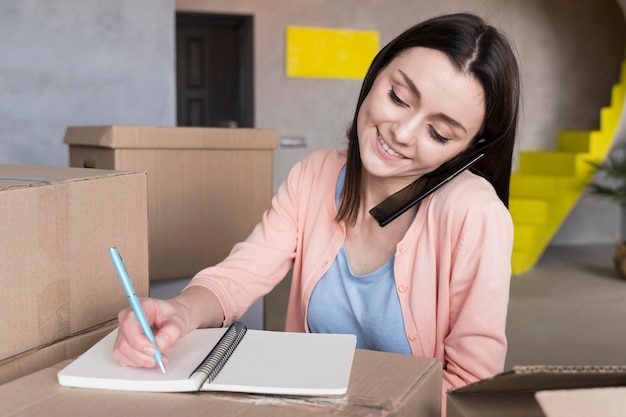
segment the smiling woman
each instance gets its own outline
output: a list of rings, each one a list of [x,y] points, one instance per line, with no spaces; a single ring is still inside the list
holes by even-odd
[[[480,130],[484,116],[485,105],[482,86],[475,78],[459,72],[444,53],[433,49],[418,47],[409,50],[390,63],[378,76],[360,109],[357,126],[358,140],[364,171],[365,193],[373,197],[372,203],[381,200],[425,174],[432,171],[467,148]]]
[[[225,325],[238,319],[257,300],[269,292],[293,267],[291,292],[285,330],[294,331],[356,334],[358,348],[432,357],[441,360],[444,375],[443,394],[449,389],[495,374],[503,369],[507,343],[505,335],[513,230],[508,209],[508,187],[519,106],[519,78],[516,60],[504,36],[473,14],[453,14],[433,18],[406,30],[379,52],[366,74],[349,131],[347,150],[329,149],[316,151],[294,166],[269,208],[248,239],[236,245],[226,260],[197,273],[187,288],[171,300],[145,299],[142,305],[156,332],[157,345],[164,350],[193,328]],[[382,228],[369,210],[394,192],[416,184],[429,183],[433,176],[479,151],[484,154],[471,171],[464,171]],[[149,341],[142,334],[128,309],[120,313],[120,330],[115,349],[115,357],[126,366],[155,366]]]

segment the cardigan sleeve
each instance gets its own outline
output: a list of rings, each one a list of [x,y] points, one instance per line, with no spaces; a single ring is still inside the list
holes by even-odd
[[[456,238],[450,240],[452,247],[452,257],[450,269],[449,296],[449,330],[444,342],[444,393],[450,388],[458,387],[477,380],[490,377],[503,370],[507,347],[505,332],[511,273],[511,257],[513,241],[513,226],[511,217],[505,206],[489,192],[477,192],[458,206],[463,213],[454,216],[459,223],[454,225],[454,229],[460,230]]]
[[[303,162],[299,162],[291,170],[286,181],[281,184],[277,192],[272,198],[271,207],[263,214],[262,218],[245,241],[237,243],[226,258],[218,264],[203,269],[194,276],[188,286],[201,285],[215,293],[224,311],[226,324],[239,319],[253,303],[265,295],[284,278],[292,264],[295,256],[298,230],[297,217],[298,191]]]

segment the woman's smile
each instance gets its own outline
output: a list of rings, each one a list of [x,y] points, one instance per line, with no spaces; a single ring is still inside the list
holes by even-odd
[[[383,156],[386,156],[391,158],[392,159],[404,159],[405,157],[390,147],[384,140],[380,134],[379,132],[378,134],[378,143],[380,148],[381,148]]]

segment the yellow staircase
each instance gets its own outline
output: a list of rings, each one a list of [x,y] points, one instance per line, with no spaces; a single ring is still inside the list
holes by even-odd
[[[602,162],[609,151],[620,119],[626,90],[626,60],[622,65],[619,84],[613,85],[610,106],[601,108],[599,130],[587,131],[561,131],[558,135],[557,151],[521,151],[517,171],[512,173],[509,206],[515,229],[512,264],[513,275],[520,275],[532,268],[536,263],[558,229],[581,196],[592,177],[594,169],[587,161]]]

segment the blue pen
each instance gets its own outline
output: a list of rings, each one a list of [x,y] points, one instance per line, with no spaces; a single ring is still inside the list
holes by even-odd
[[[153,333],[137,297],[131,281],[129,277],[120,255],[116,248],[113,247],[109,249],[109,253],[126,294],[130,302],[133,311],[139,323],[144,334],[154,345],[155,349],[154,358],[163,373],[167,373],[166,372],[161,353],[156,343]]]

